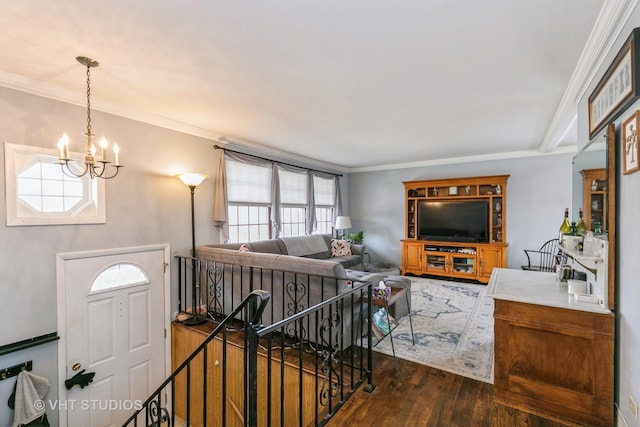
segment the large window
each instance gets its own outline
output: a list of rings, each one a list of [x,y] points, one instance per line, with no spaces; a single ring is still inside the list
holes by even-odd
[[[315,225],[314,234],[331,233],[335,206],[335,181],[334,177],[324,178],[313,175],[313,199],[315,203],[310,202],[309,192],[310,186],[309,175],[306,171],[290,168],[278,167],[276,174],[271,163],[253,165],[226,158],[226,171],[228,202],[228,219],[229,241],[235,243],[268,239],[277,236],[285,237],[305,235],[312,225],[307,223],[313,219],[307,212],[308,206],[315,206]],[[278,189],[279,203],[272,203],[272,180],[277,178],[279,183]],[[273,228],[274,220],[281,225],[279,231]],[[276,209],[279,215],[275,215],[272,209]]]

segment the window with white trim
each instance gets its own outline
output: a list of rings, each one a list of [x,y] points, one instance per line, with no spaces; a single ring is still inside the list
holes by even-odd
[[[269,206],[253,205],[249,205],[229,202],[228,207],[229,233],[229,241],[233,243],[247,242],[261,240],[265,240],[271,238],[269,214],[270,210]]]
[[[229,242],[236,243],[269,239],[271,236],[270,215],[271,191],[270,187],[271,179],[271,167],[251,165],[235,161],[226,158],[228,210]]]
[[[5,143],[5,169],[7,220],[7,226],[61,224],[85,224],[106,222],[103,180],[93,180],[88,175],[80,178],[64,174],[57,158],[56,150],[32,146],[11,144]],[[83,161],[79,159],[69,163],[69,167],[79,173],[83,171],[77,163]],[[78,158],[78,153],[71,153],[74,159]]]
[[[281,227],[280,236],[284,237],[301,236],[305,235],[306,223],[306,212],[307,196],[308,178],[306,173],[294,172],[279,168],[279,172],[281,207]]]
[[[336,182],[334,178],[323,178],[314,176],[314,195],[316,207],[316,215],[317,227],[313,234],[333,234],[333,220],[335,197],[335,184]]]
[[[270,165],[251,165],[227,158],[225,162],[227,183],[229,242],[234,243],[247,242],[273,238],[270,217],[272,169]],[[306,213],[308,182],[307,172],[297,172],[284,169],[280,166],[279,171],[280,195],[281,237],[300,236],[306,233]],[[335,178],[320,178],[314,176],[314,197],[316,204],[317,229],[314,234],[332,233],[335,190]]]
[[[317,227],[313,234],[333,234],[333,207],[316,207],[316,213]]]

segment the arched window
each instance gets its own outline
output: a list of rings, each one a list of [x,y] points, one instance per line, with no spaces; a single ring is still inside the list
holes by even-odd
[[[92,284],[89,294],[113,290],[117,288],[146,284],[150,283],[147,275],[139,266],[129,263],[119,263],[109,267],[100,272]]]

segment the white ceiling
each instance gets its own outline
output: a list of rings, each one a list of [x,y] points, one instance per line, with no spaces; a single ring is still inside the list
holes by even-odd
[[[408,163],[473,156],[480,158],[498,153],[526,153],[562,149],[575,144],[575,100],[562,101],[601,10],[611,0],[279,0],[245,1],[183,0],[78,1],[24,0],[1,2],[0,11],[0,84],[84,105],[85,70],[74,58],[80,54],[100,61],[100,66],[92,71],[92,107],[218,140],[222,136],[270,152],[319,160],[348,172]]]

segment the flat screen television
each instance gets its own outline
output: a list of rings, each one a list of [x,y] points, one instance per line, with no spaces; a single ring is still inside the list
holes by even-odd
[[[488,200],[472,201],[431,201],[423,200],[418,203],[418,238],[427,240],[442,241],[483,243],[488,242],[489,220],[489,204]]]

